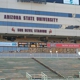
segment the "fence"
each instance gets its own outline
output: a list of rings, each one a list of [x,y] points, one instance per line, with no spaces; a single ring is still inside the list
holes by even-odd
[[[65,53],[60,54],[56,53],[58,54],[54,53],[56,54],[48,53],[31,53],[33,54],[27,53],[0,53],[0,58],[30,58],[34,57],[35,58],[80,58],[80,56],[77,54],[63,54]]]
[[[0,52],[2,53],[3,52],[7,52],[5,53],[10,52],[15,52],[28,53],[49,53],[51,50],[53,54],[54,53],[57,51],[59,52],[57,53],[75,53],[79,50],[78,49],[72,48],[54,48],[56,47],[48,48],[49,47],[43,48],[35,48],[21,47],[13,47],[15,46],[11,47],[9,46],[1,47],[0,45]]]
[[[26,78],[29,80],[80,80],[80,78],[74,78],[71,76],[66,77],[68,78],[58,79],[59,78],[56,79],[52,79],[51,77],[47,77],[49,76],[42,72],[40,73],[42,74],[30,74],[26,72]],[[39,78],[37,77],[36,79],[36,76],[39,76]]]

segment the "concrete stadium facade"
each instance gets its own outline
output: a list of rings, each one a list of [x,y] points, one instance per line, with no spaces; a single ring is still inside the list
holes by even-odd
[[[28,34],[39,35],[47,35],[51,36],[49,35],[65,36],[78,36],[79,38],[80,34],[79,35],[80,31],[75,29],[77,26],[79,30],[80,24],[80,6],[78,5],[69,5],[65,4],[51,3],[42,4],[31,2],[19,2],[16,0],[0,0],[0,34],[20,34],[24,35]],[[68,27],[72,27],[72,29],[67,29]]]

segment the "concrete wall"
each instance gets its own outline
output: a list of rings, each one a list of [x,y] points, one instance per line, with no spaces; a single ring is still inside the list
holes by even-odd
[[[56,35],[61,36],[78,36],[79,38],[80,34],[80,30],[73,30],[59,29],[49,29],[37,28],[27,28],[23,27],[20,29],[23,29],[23,32],[18,32],[17,29],[21,27],[17,27],[13,26],[14,27],[1,26],[0,29],[0,33],[7,34],[5,33],[12,34],[24,34],[22,35],[26,34],[30,34],[33,35],[31,34],[36,35],[47,35],[52,36],[50,35],[58,36]],[[35,32],[34,33],[34,29],[45,30],[48,32],[44,33]],[[25,32],[24,29],[32,29],[33,31],[33,32]],[[15,30],[15,32],[13,31],[12,30],[13,27]],[[52,32],[50,34],[49,31],[52,30]]]
[[[65,17],[51,16],[35,15],[25,14],[9,13],[0,12],[0,21],[13,22],[22,22],[27,23],[25,22],[29,23],[33,23],[48,24],[58,24],[63,26],[64,24],[64,26],[68,26],[72,25],[77,26],[77,25],[80,26],[80,18]],[[0,8],[8,8],[15,9],[30,10],[44,11],[55,12],[60,12],[67,13],[80,14],[80,6],[76,5],[75,5],[59,4],[55,3],[39,4],[31,2],[33,3],[16,2],[18,1],[16,0],[0,0]],[[19,27],[14,26],[6,26],[0,25],[0,33],[6,33],[21,34],[32,34],[47,35],[58,35],[71,36],[80,36],[79,32],[80,32],[79,30],[69,30],[57,29],[46,28],[47,32],[48,33],[34,33],[34,32],[32,33],[28,32],[30,33],[20,32],[22,33],[15,31],[16,32],[14,32],[10,30],[14,27],[16,31],[17,27],[18,28],[24,28],[22,29],[27,28],[35,29],[31,27],[26,26],[28,27],[26,27],[22,26],[24,27],[17,26]],[[27,21],[22,19],[20,20],[8,19],[4,19],[4,15],[20,15],[21,17],[26,16],[33,16],[34,18],[39,17],[55,18],[59,19],[58,20],[58,22],[50,22],[40,21],[36,21],[36,19],[33,21],[27,20]],[[49,30],[51,29],[53,31],[51,32],[53,33],[49,34]],[[37,28],[36,25],[35,28]]]

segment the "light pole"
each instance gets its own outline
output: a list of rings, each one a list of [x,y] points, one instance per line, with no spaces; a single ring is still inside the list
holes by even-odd
[[[52,59],[52,50],[50,50],[51,57]]]
[[[58,57],[58,51],[56,51],[57,59]]]

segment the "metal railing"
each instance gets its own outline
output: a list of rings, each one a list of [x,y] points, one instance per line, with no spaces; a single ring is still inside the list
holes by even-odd
[[[32,57],[37,58],[80,58],[80,55],[76,54],[71,53],[73,54],[67,54],[61,53],[63,54],[59,53],[61,54],[56,53],[58,54],[54,53],[55,54],[51,53],[0,53],[0,58],[34,58]]]
[[[72,76],[68,76],[67,78],[58,79],[60,78],[54,79],[56,78],[52,79],[51,77],[47,77],[49,76],[42,72],[41,73],[41,74],[30,74],[26,72],[26,77],[28,80],[76,80],[80,80],[80,78],[73,78]],[[39,78],[37,79],[36,78],[35,76],[39,76],[38,75],[40,76],[40,79]],[[32,79],[33,76],[35,77],[33,78]]]

